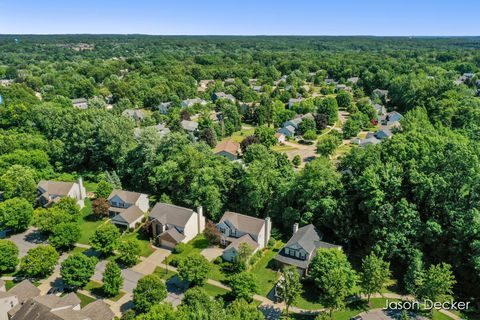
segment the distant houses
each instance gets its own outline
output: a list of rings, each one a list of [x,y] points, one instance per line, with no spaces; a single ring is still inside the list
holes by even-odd
[[[225,92],[215,92],[214,94],[213,92],[212,98],[213,102],[217,102],[215,101],[223,99],[225,100],[229,100],[229,101],[234,103],[236,102],[236,98],[233,95],[224,93]]]
[[[187,99],[182,101],[181,103],[181,107],[191,107],[195,105],[195,104],[206,105],[208,102],[200,98],[194,98],[192,99]]]
[[[137,122],[139,122],[146,118],[146,115],[144,111],[139,109],[127,109],[122,112],[122,116],[129,118]]]
[[[374,145],[380,143],[382,140],[391,138],[394,134],[392,130],[401,128],[400,121],[403,117],[401,114],[396,111],[394,111],[387,113],[384,106],[379,104],[375,104],[374,109],[376,110],[379,121],[381,125],[378,131],[374,132],[376,133],[369,132],[364,139],[354,138],[352,142],[359,145],[360,147],[364,147],[368,145]]]
[[[187,120],[182,120],[180,124],[183,129],[189,133],[194,133],[198,131],[198,122]]]
[[[303,98],[290,98],[288,102],[288,108],[291,109],[292,109],[294,105],[303,101],[305,101],[305,99]]]
[[[388,99],[388,95],[389,91],[388,90],[380,89],[376,88],[378,89],[374,89],[372,93],[372,98],[379,98],[385,101]]]
[[[135,138],[139,138],[144,131],[148,129],[152,129],[161,137],[163,137],[169,134],[170,134],[171,130],[164,124],[158,124],[154,126],[150,126],[142,128],[135,128],[134,130],[134,134]]]
[[[87,99],[83,98],[79,98],[77,99],[72,99],[72,105],[77,108],[83,110],[88,109],[88,103]]]
[[[40,181],[37,186],[37,202],[42,206],[46,208],[50,207],[65,197],[69,197],[75,199],[80,208],[84,208],[84,200],[86,197],[86,190],[83,185],[83,181],[80,177],[77,182],[68,182],[44,180]]]
[[[169,101],[171,102],[163,102],[161,103],[157,106],[154,108],[158,109],[159,112],[163,114],[167,114],[168,112],[168,111],[173,104],[173,102]]]

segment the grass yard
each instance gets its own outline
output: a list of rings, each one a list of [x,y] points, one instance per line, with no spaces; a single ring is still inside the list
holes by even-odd
[[[165,281],[169,279],[177,273],[169,270],[166,271],[164,268],[160,267],[157,267],[154,272],[154,274],[155,274]]]
[[[226,294],[228,291],[222,288],[206,283],[201,287],[210,295],[210,296],[215,297]]]
[[[91,292],[94,295],[106,298],[113,301],[117,301],[126,293],[122,291],[121,290],[119,294],[113,297],[106,297],[102,289],[103,284],[92,280],[84,287],[84,290]]]
[[[271,147],[272,150],[278,152],[284,152],[288,151],[299,150],[296,148],[291,146],[285,145],[278,145]]]
[[[297,300],[295,304],[296,307],[308,310],[316,310],[324,307],[322,305],[318,300],[319,300],[319,292],[316,286],[311,282],[303,282],[302,284],[304,289],[301,295]]]
[[[91,303],[97,300],[96,299],[83,294],[77,292],[76,294],[77,296],[80,300],[80,304],[81,308],[83,308],[90,303]]]
[[[180,253],[173,253],[169,256],[171,257],[176,257],[180,259],[190,256],[192,254],[196,253],[200,254],[202,250],[207,248],[210,246],[209,242],[205,238],[203,234],[199,234],[193,239],[187,243],[186,243],[184,251]]]
[[[256,277],[258,288],[258,292],[260,295],[267,296],[276,283],[279,277],[278,272],[270,268],[270,264],[273,258],[279,250],[283,245],[283,242],[277,241],[273,249],[266,249],[263,253],[263,255],[250,270]]]
[[[234,141],[239,142],[243,141],[246,137],[254,134],[255,129],[253,126],[252,128],[244,129],[241,130],[233,133],[228,139],[230,139]]]
[[[78,242],[84,244],[89,244],[89,240],[95,231],[97,227],[107,220],[96,219],[98,218],[92,213],[92,207],[90,199],[85,199],[85,207],[81,211],[82,216],[80,220],[81,236]]]
[[[98,183],[96,182],[85,180],[84,179],[83,184],[87,192],[95,192],[97,188]]]
[[[137,239],[140,243],[141,251],[140,255],[144,257],[148,257],[150,255],[154,252],[154,250],[151,245],[149,238],[148,238],[139,230],[137,230],[137,231],[129,233],[124,233],[126,234],[122,235],[121,240],[133,239]]]

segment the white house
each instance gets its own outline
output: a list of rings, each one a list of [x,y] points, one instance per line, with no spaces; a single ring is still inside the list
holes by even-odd
[[[173,248],[179,243],[185,243],[191,240],[205,229],[205,218],[203,215],[203,209],[201,206],[197,208],[196,212],[191,209],[159,202],[155,204],[149,215],[149,219],[151,223],[152,231],[154,237],[161,246],[169,248]]]
[[[120,190],[113,190],[107,199],[110,205],[109,212],[112,214],[119,214],[132,206],[137,206],[143,213],[147,212],[149,208],[149,204],[148,195],[140,193],[128,191]]]
[[[86,197],[86,190],[83,184],[82,178],[79,178],[77,182],[73,182],[51,181],[43,180],[38,183],[37,188],[37,200],[40,205],[46,208],[51,206],[56,203],[61,199],[65,197],[69,197],[77,200],[77,204],[82,208],[84,207],[84,200]]]
[[[239,247],[241,243],[245,243],[251,246],[253,253],[259,249],[266,247],[270,238],[271,230],[271,221],[269,217],[262,219],[257,218],[233,212],[228,211],[225,212],[217,226],[221,234],[221,243],[225,248],[223,255],[223,259],[227,261],[232,261],[236,255]]]

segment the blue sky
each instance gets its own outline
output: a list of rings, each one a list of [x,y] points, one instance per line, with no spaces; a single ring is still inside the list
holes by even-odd
[[[141,33],[145,34],[184,35],[343,35],[439,36],[456,35],[480,35],[480,0],[475,0],[343,0],[339,1],[331,0],[245,0],[241,1],[197,0],[158,1],[150,0],[72,0],[0,0],[0,34],[114,33],[118,34]]]

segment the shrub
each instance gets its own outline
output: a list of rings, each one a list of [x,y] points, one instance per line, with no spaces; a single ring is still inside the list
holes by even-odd
[[[221,256],[220,256],[216,258],[215,259],[213,262],[214,264],[219,265],[223,262],[223,260]]]
[[[179,243],[173,248],[173,252],[178,254],[183,252],[186,248],[186,244],[184,243]]]

